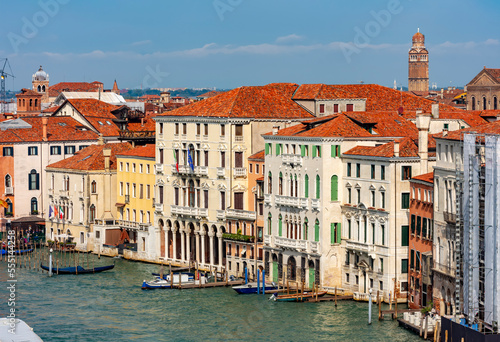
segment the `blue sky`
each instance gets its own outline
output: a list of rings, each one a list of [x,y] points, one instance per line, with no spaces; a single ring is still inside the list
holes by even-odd
[[[63,0],[3,1],[0,28],[0,57],[8,57],[16,79],[7,81],[7,88],[18,89],[31,86],[31,76],[41,64],[49,74],[51,84],[63,81],[100,81],[110,89],[115,78],[120,88],[155,87],[207,87],[232,88],[244,85],[259,85],[275,82],[316,83],[339,84],[364,82],[392,86],[394,81],[399,85],[407,86],[407,52],[411,45],[411,37],[418,28],[426,37],[426,45],[430,53],[430,82],[442,87],[450,85],[464,86],[485,66],[500,69],[500,20],[500,2],[494,0],[472,1],[362,0],[341,1],[333,0],[184,0],[144,1],[120,0],[93,1]]]

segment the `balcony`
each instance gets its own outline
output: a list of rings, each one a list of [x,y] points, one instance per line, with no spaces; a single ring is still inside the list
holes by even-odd
[[[294,197],[287,196],[277,195],[275,196],[276,204],[276,205],[285,206],[289,206],[299,208],[307,208],[308,204],[308,199],[306,198]]]
[[[243,167],[235,167],[233,170],[234,179],[235,178],[246,178],[247,176],[247,168]]]
[[[216,218],[220,220],[225,220],[226,218],[226,211],[224,210],[217,210],[216,213]]]
[[[267,205],[272,205],[271,200],[272,197],[271,194],[264,194],[264,203]]]
[[[231,241],[236,241],[241,242],[252,243],[255,241],[255,237],[253,236],[238,234],[234,234],[224,233],[222,237],[223,239]]]
[[[320,211],[320,200],[318,199],[311,199],[311,206],[312,210],[315,210]]]
[[[208,166],[195,166],[194,171],[195,174],[201,176],[208,176]]]
[[[69,191],[65,190],[60,190],[59,193],[60,198],[64,198],[69,199]]]
[[[272,244],[272,236],[270,235],[264,235],[264,240],[263,238],[264,245],[271,246]]]
[[[217,167],[217,176],[220,177],[224,177],[225,175],[225,167]]]
[[[312,241],[310,242],[309,243],[311,252],[320,253],[320,242]]]
[[[275,242],[276,246],[283,247],[292,248],[300,250],[306,250],[307,248],[307,241],[305,240],[300,240],[292,239],[281,237],[275,237]]]
[[[296,166],[298,165],[301,166],[302,164],[302,157],[301,155],[291,154],[283,154],[282,157],[282,161],[284,164],[288,164]]]
[[[443,214],[445,222],[452,224],[455,224],[456,222],[456,214],[448,212],[443,212]]]
[[[227,219],[228,218],[236,219],[251,220],[255,220],[256,218],[256,212],[252,211],[233,209],[227,209],[225,214]]]
[[[157,163],[155,165],[155,170],[156,174],[160,174],[163,173],[163,164]]]
[[[349,249],[363,252],[367,253],[376,251],[375,250],[375,246],[374,245],[370,245],[366,243],[364,243],[353,241],[347,241],[346,244],[346,248]]]
[[[456,268],[451,266],[452,265],[441,264],[437,262],[434,262],[433,272],[437,272],[454,278],[456,274]]]
[[[13,187],[5,187],[5,195],[14,195],[14,192]]]
[[[203,208],[187,207],[183,206],[171,205],[171,214],[187,216],[195,216],[206,217],[208,214],[208,210],[207,208]]]
[[[163,212],[163,204],[161,203],[156,203],[154,204],[155,210],[156,212],[161,213]]]

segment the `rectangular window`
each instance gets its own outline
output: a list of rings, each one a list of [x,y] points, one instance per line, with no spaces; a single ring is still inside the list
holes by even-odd
[[[242,168],[243,166],[243,152],[235,152],[235,167],[238,168]]]
[[[426,218],[422,218],[423,222],[422,223],[422,237],[426,238],[427,236],[427,227],[428,219]]]
[[[420,252],[418,251],[416,251],[415,264],[415,270],[418,272],[420,272]]]
[[[143,199],[143,184],[140,184],[139,187],[139,199]]]
[[[159,149],[158,156],[159,154],[159,163],[162,164],[164,163],[164,156],[163,149]],[[127,164],[128,166],[128,163]]]
[[[159,126],[159,134],[163,134],[163,123],[160,123]]]
[[[80,145],[79,148],[79,150],[81,150],[89,146],[90,145]]]
[[[184,123],[182,125],[182,134],[185,134],[183,135],[187,134],[187,125],[188,124]]]
[[[38,155],[38,147],[36,146],[32,146],[28,147],[28,155]]]
[[[409,229],[408,225],[405,225],[401,226],[401,246],[409,246]]]
[[[401,196],[401,208],[404,209],[409,209],[410,197],[410,193],[402,193]]]
[[[375,179],[375,165],[371,165],[371,179]]]
[[[385,208],[385,192],[381,192],[381,208]]]
[[[346,111],[348,112],[352,112],[353,110],[353,104],[347,104],[346,107]]]
[[[255,173],[258,174],[259,174],[259,164],[255,164]]]
[[[235,126],[235,136],[241,137],[243,134],[243,125],[239,124],[238,124],[236,125]]]
[[[148,163],[146,166],[146,173],[149,174],[150,174],[150,166]]]
[[[175,123],[175,135],[178,135],[179,133],[179,123]]]
[[[249,173],[253,173],[253,165],[251,162],[249,165]]]
[[[404,274],[408,273],[408,259],[402,259],[401,262],[401,273]]]
[[[3,156],[13,156],[13,147],[3,147]]]
[[[319,107],[319,113],[323,114],[325,111],[325,104],[320,104]]]
[[[385,167],[386,166],[382,165],[380,167],[380,178],[381,180],[385,180]]]
[[[239,210],[243,210],[243,199],[244,193],[242,192],[236,192],[238,193],[234,193],[234,205],[235,209]]]
[[[402,166],[402,180],[410,180],[411,178],[411,166]]]
[[[351,233],[352,223],[351,219],[348,219],[348,238],[351,239]]]
[[[208,124],[204,124],[204,135],[207,136],[208,136]]]
[[[119,189],[120,192],[120,196],[123,196],[123,182],[120,182],[120,191]]]
[[[150,199],[150,185],[148,185],[150,184],[146,185],[146,195],[147,197],[145,198]]]
[[[380,225],[381,229],[381,245],[385,245],[385,225],[383,224]]]
[[[347,164],[347,176],[350,177],[351,177],[351,164],[349,161]]]
[[[374,207],[375,207],[375,191],[373,190],[371,190],[371,206]]]
[[[421,232],[421,223],[422,219],[421,216],[417,216],[416,219],[416,235],[419,236],[420,236]]]
[[[270,143],[265,143],[265,155],[269,155],[272,154],[272,144]]]
[[[179,189],[180,188],[176,187],[174,189],[174,203],[175,205],[179,205]]]
[[[412,248],[410,251],[410,269],[414,269],[415,252]]]
[[[221,136],[225,136],[225,125],[223,124],[221,124],[220,129],[220,134]]]
[[[220,153],[220,167],[225,168],[225,153],[226,152],[222,151]]]
[[[447,123],[445,123],[443,129],[444,130],[448,130],[449,128],[449,124]]]
[[[411,229],[411,233],[414,234],[415,234],[416,224],[416,217],[413,213],[411,216],[411,223],[410,221]]]
[[[208,208],[209,204],[209,195],[208,190],[204,190],[204,208]]]
[[[331,145],[331,157],[340,157],[340,145]]]
[[[136,165],[134,162],[132,165],[132,172],[135,173],[136,171]]]
[[[339,104],[334,104],[333,108],[334,106],[334,113],[338,113],[339,111]]]
[[[132,188],[132,197],[135,198],[136,196],[136,185],[137,184],[133,183]]]
[[[201,135],[201,126],[198,122],[196,125],[196,133],[197,135]]]
[[[143,164],[139,164],[139,171],[142,175],[143,171]]]
[[[76,149],[74,145],[69,145],[64,147],[64,153],[67,154],[74,154]]]
[[[379,258],[379,266],[380,264],[379,272],[383,273],[384,269],[384,260],[383,258]]]
[[[360,165],[358,162],[356,165],[356,177],[359,178],[360,178]]]
[[[226,192],[222,191],[220,193],[220,198],[221,210],[225,210],[226,209],[225,200],[225,193]]]
[[[351,191],[352,193],[351,188],[346,189],[348,190],[348,203],[351,203]]]
[[[53,155],[61,155],[61,146],[51,146],[50,150],[50,154]]]
[[[356,189],[357,191],[357,204],[360,204],[361,203],[360,198],[360,189]]]

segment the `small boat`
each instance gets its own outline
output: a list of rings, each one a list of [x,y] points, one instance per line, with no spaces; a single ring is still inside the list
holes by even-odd
[[[97,273],[113,269],[114,268],[114,264],[112,265],[103,266],[99,267],[95,267],[90,269],[86,269],[81,266],[74,267],[58,268],[53,267],[52,269],[52,273],[59,274],[82,274]],[[49,267],[41,264],[41,268],[44,270],[49,271]]]
[[[194,279],[195,274],[193,273],[188,272],[184,272],[181,274],[185,274],[189,275],[189,277]],[[164,273],[163,275],[163,279],[165,280],[168,278],[166,277],[170,275],[169,273]],[[160,273],[154,273],[154,272],[151,274],[155,277],[160,277]],[[184,281],[184,278],[180,279],[183,281]],[[173,272],[174,275],[179,273],[175,273]],[[174,282],[176,278],[174,276]]]
[[[286,294],[282,295],[274,294],[269,298],[271,300],[283,302],[300,302],[311,298],[315,298],[316,297],[316,293],[314,292],[303,292],[305,293]],[[327,294],[327,291],[319,291],[317,293],[317,297],[321,297]]]
[[[248,283],[243,285],[233,286],[232,289],[236,291],[239,294],[256,294],[258,291],[258,286],[260,286],[260,290],[262,290],[262,284],[258,284],[255,282],[251,282],[253,283]],[[271,283],[266,283],[265,286],[265,291],[277,289],[277,285],[273,282]]]
[[[173,274],[172,282],[171,283],[171,279],[170,274],[164,275],[163,279],[157,275],[154,280],[148,281],[144,280],[142,286],[142,290],[149,289],[166,289],[171,288],[172,283],[175,285],[182,284],[198,284],[202,284],[206,283],[206,277],[201,276],[199,280],[195,280],[195,275],[192,273],[181,273],[179,274]]]
[[[26,249],[24,250],[14,250],[13,252],[15,255],[19,255],[33,252],[33,249]],[[4,249],[1,250],[1,255],[8,255],[9,253],[9,251]]]

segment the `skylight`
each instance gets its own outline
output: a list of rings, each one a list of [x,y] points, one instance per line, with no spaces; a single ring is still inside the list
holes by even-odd
[[[58,125],[63,126],[67,126],[67,124],[63,122],[59,122]]]
[[[102,125],[104,124],[100,121],[97,122],[101,125]]]

